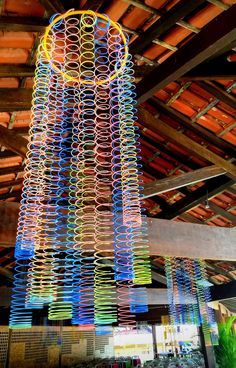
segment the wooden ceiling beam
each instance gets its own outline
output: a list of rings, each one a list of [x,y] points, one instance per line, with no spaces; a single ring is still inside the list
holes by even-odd
[[[45,9],[48,14],[48,15],[52,15],[56,13],[64,13],[66,10],[65,6],[64,6],[62,1],[60,0],[40,0],[41,3]]]
[[[202,4],[204,3],[204,0],[190,0],[186,2],[185,0],[181,0],[173,7],[167,12],[163,14],[157,10],[157,14],[155,15],[160,15],[161,17],[139,37],[132,43],[130,47],[130,51],[133,55],[137,54],[141,54],[144,49],[150,46],[151,42],[163,34],[176,24],[180,20],[190,13]],[[152,8],[152,12],[156,10]],[[126,0],[126,1],[130,3],[130,1]]]
[[[192,185],[199,182],[215,177],[225,174],[225,170],[214,165],[212,166],[206,167],[179,175],[169,177],[159,180],[145,184],[142,193],[144,199],[152,197],[159,194],[163,193],[180,188],[185,186]]]
[[[35,66],[23,65],[6,65],[2,64],[1,66],[0,64],[0,77],[33,77],[34,75],[35,70]]]
[[[0,183],[0,189],[10,188],[23,183],[23,178],[18,179],[9,181],[3,182]],[[1,175],[1,170],[0,173]]]
[[[173,81],[178,79],[187,72],[212,56],[229,42],[236,37],[235,19],[236,15],[236,4],[221,14],[209,23],[197,34],[190,40],[192,41],[185,44],[164,62],[158,66],[141,81],[137,85],[138,103],[142,103],[152,96],[157,91],[163,88]]]
[[[231,228],[224,228],[178,222],[151,218],[147,218],[148,233],[149,239],[150,254],[154,256],[170,256],[196,258],[210,259],[227,260],[233,260],[236,258],[235,237],[235,229]],[[0,205],[0,216],[1,220],[0,227],[0,245],[4,247],[14,247],[19,209],[19,203],[5,202]]]
[[[103,5],[104,4],[104,0],[87,0],[85,4],[82,8],[84,10],[91,10],[97,12],[98,12]]]
[[[189,71],[189,72],[180,77],[179,80],[186,81],[200,81],[205,80],[203,81],[226,80],[236,80],[236,72],[235,63],[226,61],[224,62],[219,62],[214,60],[214,61],[203,63]],[[156,65],[142,64],[144,65],[134,65],[135,78],[143,78],[149,73],[155,69]]]
[[[1,145],[9,149],[24,158],[26,157],[28,141],[23,137],[17,134],[11,130],[6,128],[2,126],[0,126],[0,145]]]
[[[31,108],[32,91],[31,89],[19,88],[18,89],[14,88],[0,88],[0,112],[7,112],[5,111],[12,112],[17,111],[30,110]]]
[[[198,143],[189,138],[185,135],[170,126],[159,119],[154,117],[151,113],[146,110],[142,108],[138,108],[138,118],[140,122],[147,128],[155,132],[160,133],[165,136],[171,141],[177,143],[186,149],[190,152],[192,152],[198,156],[214,164],[223,169],[227,172],[236,177],[236,166],[217,155],[213,152],[202,146]]]
[[[3,201],[4,201],[10,198],[14,198],[13,197],[17,199],[15,200],[20,200],[22,192],[21,190],[14,190],[10,191],[8,193],[2,194],[0,196],[0,202]]]
[[[212,210],[217,214],[223,217],[224,218],[228,219],[235,227],[236,225],[236,216],[219,206],[218,206],[214,203],[211,200],[209,204],[211,210]]]
[[[203,186],[190,193],[185,197],[175,203],[175,204],[167,206],[169,207],[163,211],[159,214],[153,217],[165,219],[173,219],[192,209],[202,203],[207,199],[215,196],[223,191],[233,184],[234,180],[224,176],[223,176],[208,180],[206,184]]]
[[[29,17],[6,16],[3,15],[1,16],[0,17],[0,30],[5,31],[9,31],[18,32],[22,31],[33,32],[43,32],[45,28],[49,23],[49,19]]]
[[[219,59],[214,59],[210,61],[201,64],[191,70],[187,73],[180,77],[180,80],[187,81],[191,80],[192,81],[197,81],[202,80],[206,81],[217,80],[235,80],[236,78],[236,70],[235,63],[233,62],[228,62],[225,56],[225,60]]]
[[[158,112],[162,113],[177,122],[182,126],[194,132],[198,135],[202,137],[203,140],[208,142],[214,145],[225,152],[225,158],[235,157],[235,147],[229,143],[222,139],[218,137],[214,134],[205,128],[194,122],[183,114],[169,106],[166,105],[155,97],[148,101],[158,110]]]
[[[221,88],[211,82],[207,82],[202,81],[198,82],[198,85],[206,91],[213,95],[213,96],[221,101],[226,104],[230,106],[234,109],[236,109],[236,98],[225,91]],[[235,69],[236,71],[236,67],[235,65]]]

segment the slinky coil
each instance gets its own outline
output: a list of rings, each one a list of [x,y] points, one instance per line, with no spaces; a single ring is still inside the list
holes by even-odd
[[[30,324],[31,311],[48,305],[48,319],[53,320],[71,319],[72,324],[89,327],[98,326],[97,331],[106,331],[112,323],[117,322],[124,326],[135,326],[135,313],[147,311],[147,299],[144,285],[151,282],[151,276],[146,237],[146,224],[142,214],[139,176],[141,167],[137,160],[140,152],[135,125],[135,95],[133,64],[128,52],[127,39],[119,25],[106,17],[90,11],[71,11],[59,16],[54,16],[41,41],[38,51],[32,109],[32,120],[29,132],[29,142],[15,253],[18,264],[24,263],[27,271],[17,266],[16,271],[10,321],[12,327],[19,325],[26,326]]]
[[[210,292],[207,281],[206,267],[203,260],[196,260],[184,259],[169,257],[165,257],[165,269],[167,281],[168,298],[170,319],[171,323],[176,325],[183,324],[189,324],[202,325],[205,334],[209,334],[210,326],[215,323],[213,310],[209,306],[208,304],[211,300]]]

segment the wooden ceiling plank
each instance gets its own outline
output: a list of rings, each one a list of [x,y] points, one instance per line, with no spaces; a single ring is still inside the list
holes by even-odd
[[[149,240],[150,254],[156,256],[173,256],[182,257],[210,259],[227,260],[233,260],[236,258],[235,237],[235,229],[231,228],[224,228],[201,225],[164,220],[147,218]],[[0,224],[0,245],[6,247],[14,247],[15,243],[15,239],[19,209],[19,204],[15,203],[0,203],[0,217],[2,221]],[[224,242],[224,247],[221,246]]]
[[[11,130],[6,128],[2,126],[0,126],[0,144],[5,147],[16,153],[25,159],[28,148],[27,150],[27,147],[28,141],[23,137],[17,134]]]
[[[60,0],[40,0],[41,4],[43,5],[45,9],[48,14],[48,15],[52,15],[56,13],[64,13],[66,10],[64,6],[62,1]]]
[[[189,80],[194,81],[198,81],[205,80],[203,81],[220,80],[235,80],[236,78],[236,71],[235,64],[232,62],[228,62],[225,56],[225,60],[221,60],[215,59],[208,62],[203,63],[194,68],[184,75],[180,77],[180,80],[187,81]]]
[[[236,177],[236,166],[204,147],[199,144],[186,136],[154,116],[146,110],[142,108],[138,108],[138,118],[140,122],[143,122],[145,127],[155,132],[158,132],[167,137],[171,141],[177,143],[186,149],[190,152],[192,152],[198,156],[214,164],[223,169],[235,177]]]
[[[201,5],[205,0],[190,0],[186,2],[185,0],[181,0],[176,5],[163,15],[150,27],[145,32],[145,33],[132,43],[130,47],[130,51],[133,55],[137,54],[141,54],[143,50],[150,45],[152,41],[159,37],[167,31],[173,26],[180,20]]]
[[[145,184],[142,193],[144,199],[163,193],[180,188],[186,186],[194,184],[205,180],[225,174],[225,170],[215,165],[206,167],[179,175],[169,177],[159,180]]]
[[[23,178],[18,179],[9,181],[3,182],[0,183],[0,189],[6,188],[10,188],[23,183]],[[1,175],[1,170],[0,173]]]
[[[205,223],[196,217],[188,213],[183,213],[183,215],[182,213],[180,217],[179,215],[180,218],[185,220],[186,221],[190,223],[194,223],[203,225]]]
[[[234,109],[236,109],[236,100],[234,96],[228,93],[221,88],[215,85],[211,82],[207,82],[202,81],[198,82],[198,85],[206,91],[213,95],[213,96],[221,101],[226,104],[230,106]]]
[[[22,31],[35,32],[43,32],[45,28],[49,23],[50,22],[46,19],[42,18],[26,17],[8,16],[1,15],[3,16],[0,16],[0,30],[5,31],[9,31],[18,32]]]
[[[223,191],[234,183],[234,180],[223,176],[212,179],[209,179],[205,185],[188,194],[189,195],[185,197],[176,202],[175,204],[171,205],[159,214],[154,217],[158,218],[169,219],[173,219],[190,210],[196,207],[207,199],[215,196]]]
[[[6,65],[2,64],[4,65],[0,65],[0,78],[13,77],[33,77],[34,75],[35,70],[35,66],[25,65]]]
[[[191,41],[185,44],[164,62],[158,66],[141,81],[137,86],[138,103],[142,103],[152,96],[157,91],[165,87],[173,81],[178,79],[187,72],[214,55],[228,43],[236,37],[235,19],[236,15],[236,3],[228,10],[224,12],[206,25],[199,34],[195,34]]]
[[[85,4],[82,8],[84,10],[91,10],[97,12],[98,12],[103,5],[104,4],[104,0],[87,0]]]
[[[216,213],[224,218],[228,219],[235,227],[236,224],[236,216],[235,216],[231,213],[218,206],[214,203],[211,200],[209,204],[209,205],[212,210]]]
[[[30,110],[31,108],[32,91],[31,89],[19,88],[18,89],[14,88],[0,88],[0,112],[6,112],[6,111],[10,112],[19,111]]]
[[[236,151],[233,145],[218,137],[216,135],[205,128],[194,122],[185,115],[169,106],[166,105],[155,97],[153,97],[150,101],[153,106],[160,112],[169,117],[181,125],[194,132],[198,135],[202,137],[203,140],[208,142],[214,145],[225,152],[225,156],[231,157],[235,157]]]

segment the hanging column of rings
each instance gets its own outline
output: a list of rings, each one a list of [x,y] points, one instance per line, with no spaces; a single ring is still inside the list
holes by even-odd
[[[128,52],[127,40],[119,25],[105,16],[89,11],[72,11],[53,17],[41,41],[38,52],[33,96],[32,119],[29,134],[29,141],[15,252],[16,264],[10,319],[10,328],[31,327],[33,310],[48,306],[48,319],[53,320],[71,319],[72,324],[87,326],[105,326],[117,322],[124,326],[135,326],[135,313],[147,311],[147,295],[144,285],[151,282],[151,278],[145,220],[142,214],[139,176],[141,167],[138,161],[139,151],[135,124],[135,88],[131,57]]]

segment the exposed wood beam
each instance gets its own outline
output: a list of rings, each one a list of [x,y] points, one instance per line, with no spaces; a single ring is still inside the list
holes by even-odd
[[[219,63],[215,63],[205,63],[198,67],[193,69],[188,73],[180,78],[182,80],[221,80],[219,79],[228,80],[232,80],[236,79],[235,63],[231,62]],[[34,76],[35,66],[21,65],[6,65],[2,64],[4,65],[0,65],[0,77],[13,77],[11,76],[20,77],[30,77]],[[152,71],[156,66],[144,65],[135,65],[134,68],[135,74],[135,78],[141,78]]]
[[[49,15],[52,15],[56,13],[64,13],[66,10],[61,0],[40,0],[41,4],[42,4]]]
[[[3,175],[13,174],[17,175],[19,172],[23,172],[24,170],[24,166],[20,165],[16,166],[12,166],[5,168],[0,168],[0,176]]]
[[[150,254],[156,256],[170,256],[196,258],[226,260],[235,260],[236,254],[235,241],[236,229],[232,228],[224,228],[201,225],[164,220],[147,218]],[[0,204],[0,246],[7,247],[14,247],[19,209],[19,204],[11,202],[4,202]]]
[[[212,298],[212,301],[218,301],[231,298],[235,298],[236,296],[236,280],[235,280],[226,284],[213,286],[210,289],[211,294]]]
[[[177,143],[185,148],[190,152],[194,153],[198,156],[220,167],[229,173],[236,177],[236,166],[220,157],[214,153],[186,136],[154,116],[146,110],[142,108],[138,108],[138,118],[141,123],[143,123],[146,128],[150,129],[155,132],[161,132],[162,135],[166,136],[169,140]]]
[[[1,15],[3,16],[0,16],[0,30],[7,31],[11,31],[16,32],[20,31],[37,32],[43,32],[45,28],[49,23],[48,19],[40,18],[42,19],[30,17],[32,18],[25,17],[7,16],[6,16]]]
[[[0,145],[1,145],[9,149],[24,158],[26,157],[28,141],[23,137],[17,134],[11,130],[6,128],[2,126],[0,126]]]
[[[4,65],[0,65],[0,77],[30,77],[34,76],[35,68],[35,66],[21,65],[6,65],[2,64]]]
[[[21,190],[13,190],[7,193],[3,194],[0,195],[0,202],[3,201],[4,201],[9,198],[13,198],[13,197],[19,200],[20,200],[22,192]]]
[[[211,270],[215,272],[216,274],[220,274],[232,280],[234,280],[233,276],[229,272],[224,269],[223,268],[211,263],[207,262],[206,263],[206,267]]]
[[[222,60],[215,59],[210,61],[209,62],[203,63],[189,71],[188,73],[180,77],[180,80],[188,81],[189,80],[196,80],[194,81],[203,80],[222,80],[220,79],[227,80],[235,80],[236,78],[236,72],[235,63],[233,62],[229,62],[226,60]]]
[[[152,14],[156,15],[160,15],[162,14],[159,10],[149,6],[150,5],[146,5],[142,0],[122,0],[129,4],[141,9],[142,9],[151,13]]]
[[[188,213],[185,213],[181,215],[180,218],[185,220],[186,221],[190,223],[194,223],[204,225],[204,222],[200,220],[196,217]]]
[[[205,90],[211,94],[216,98],[235,109],[236,109],[236,100],[234,96],[228,93],[221,88],[215,85],[211,82],[205,82],[201,81],[197,83]]]
[[[13,273],[5,268],[0,266],[0,274],[1,276],[6,278],[12,281],[13,279]]]
[[[208,198],[215,196],[220,193],[226,189],[234,183],[234,181],[224,176],[222,176],[217,178],[211,179],[203,186],[190,193],[185,197],[181,199],[174,204],[168,206],[168,208],[163,211],[159,214],[154,217],[160,218],[167,219],[173,219],[192,209],[202,203]]]
[[[202,4],[205,0],[190,0],[186,2],[185,0],[181,0],[180,2],[163,15],[150,27],[136,40],[132,43],[130,47],[130,51],[133,55],[137,54],[141,54],[143,50],[150,45],[151,42],[160,36],[167,31],[176,24],[176,22],[183,18],[194,10]]]
[[[159,180],[145,184],[144,183],[144,188],[142,192],[144,199],[169,191],[193,184],[215,177],[225,174],[225,170],[220,168],[214,165],[212,166],[206,167],[190,172],[179,175],[169,177]]]
[[[104,3],[104,0],[87,0],[85,4],[82,9],[85,10],[89,9],[90,10],[97,12],[98,12],[100,8],[101,8]]]
[[[5,111],[12,112],[17,111],[30,110],[31,107],[32,91],[31,89],[20,88],[16,89],[12,88],[3,89],[5,88],[0,88],[0,112],[7,112]]]
[[[233,225],[236,225],[236,216],[235,216],[226,210],[225,210],[222,208],[218,206],[214,203],[211,200],[209,204],[209,205],[212,210],[219,215],[227,219],[232,222]]]
[[[10,188],[23,183],[23,179],[21,178],[19,179],[9,181],[3,182],[0,183],[0,189],[6,188]],[[1,170],[0,173],[1,175]]]
[[[166,105],[155,97],[153,97],[150,101],[153,106],[160,112],[161,112],[188,129],[192,130],[192,131],[201,136],[203,140],[206,140],[225,152],[225,158],[231,157],[235,157],[236,150],[234,146],[212,133],[208,130],[196,123],[191,121],[188,117],[169,106]]]
[[[178,152],[173,152],[170,142],[167,141],[162,143],[161,142],[157,142],[153,139],[149,137],[148,132],[145,131],[145,127],[140,127],[139,131],[140,137],[144,140],[142,141],[146,142],[154,147],[154,155],[157,156],[161,155],[162,153],[166,154],[174,160],[175,160],[178,166],[185,166],[192,169],[193,170],[199,169],[199,165],[195,163],[192,159],[191,155],[187,157],[184,155]]]
[[[195,35],[191,40],[192,41],[185,44],[164,62],[158,66],[141,81],[137,86],[138,103],[142,103],[153,95],[158,90],[162,89],[171,82],[179,78],[187,72],[206,60],[213,55],[227,43],[236,37],[235,19],[236,15],[236,3],[228,10],[222,13],[203,28],[200,33]]]
[[[208,81],[214,80],[212,81],[219,80],[236,80],[236,70],[234,62],[228,62],[226,59],[224,62],[216,60],[211,60],[213,61],[203,63],[189,71],[189,72],[180,77],[179,80],[188,81],[198,81],[205,80],[203,81],[210,80]],[[155,69],[156,65],[142,64],[144,65],[134,65],[135,78],[143,78],[149,73]]]

